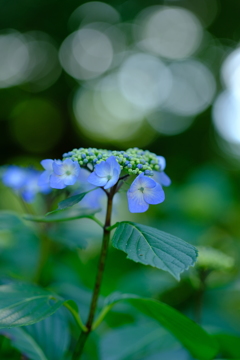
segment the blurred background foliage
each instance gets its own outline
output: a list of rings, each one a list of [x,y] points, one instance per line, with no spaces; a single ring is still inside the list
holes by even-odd
[[[124,254],[111,248],[102,290],[103,297],[115,291],[134,293],[162,300],[177,308],[215,334],[230,334],[235,345],[240,334],[240,284],[239,280],[240,220],[240,47],[239,0],[210,0],[120,1],[96,2],[43,0],[0,0],[0,137],[0,162],[3,173],[5,165],[12,164],[35,167],[40,170],[40,160],[46,158],[61,158],[63,153],[79,147],[96,147],[114,149],[124,149],[137,146],[165,156],[167,160],[167,174],[172,178],[172,185],[166,189],[166,201],[158,206],[152,206],[147,213],[136,215],[128,213],[125,193],[116,196],[114,221],[127,219],[146,224],[176,235],[199,247],[201,255],[197,266],[184,273],[179,283],[164,272],[137,264],[126,259]],[[95,276],[100,244],[101,233],[96,224],[89,226],[89,220],[72,222],[59,226],[44,227],[22,222],[14,213],[34,212],[40,215],[51,209],[45,207],[43,198],[40,194],[27,210],[20,199],[1,183],[0,188],[0,271],[2,284],[12,279],[32,281],[33,277],[42,285],[50,287],[62,295],[76,300],[85,320]],[[86,348],[86,359],[118,360],[123,359],[191,359],[178,342],[152,321],[129,310],[127,305],[117,305],[104,323],[91,338]],[[19,354],[6,338],[2,338],[2,354],[7,358],[20,359]],[[231,359],[240,359],[238,346],[222,348],[219,357]],[[48,258],[39,258],[41,244],[48,247]],[[47,232],[49,241],[40,240]],[[128,344],[123,350],[122,342]],[[50,354],[47,359],[56,359]],[[71,323],[74,335],[76,330]]]

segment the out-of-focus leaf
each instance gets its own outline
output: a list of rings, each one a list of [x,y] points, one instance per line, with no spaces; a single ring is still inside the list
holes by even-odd
[[[219,344],[219,348],[220,348],[219,352],[222,356],[231,358],[232,359],[240,359],[240,337],[238,336],[227,334],[223,333],[225,334],[220,333],[222,334],[217,334],[213,335]]]
[[[65,301],[52,293],[35,286],[27,284],[23,284],[9,284],[0,286],[0,328],[8,328],[33,324],[46,318],[54,313]]]
[[[13,347],[17,348],[21,353],[31,360],[62,360],[69,344],[70,337],[67,322],[63,315],[58,312],[38,323],[26,327],[18,328],[13,328],[1,330],[1,334],[11,338]]]
[[[127,253],[127,258],[146,265],[150,265],[171,273],[179,281],[181,272],[188,269],[190,265],[193,266],[197,259],[197,251],[195,247],[176,237],[156,229],[143,225],[142,225],[126,221],[119,223],[113,237],[112,242],[114,247]]]
[[[103,318],[111,308],[115,304],[120,301],[126,301],[132,305],[141,312],[157,321],[167,330],[178,339],[181,343],[192,355],[194,357],[201,360],[212,360],[218,351],[218,345],[214,338],[211,336],[197,324],[170,306],[161,302],[151,299],[147,299],[139,298],[133,295],[123,294],[124,295],[112,294],[106,301],[106,307],[103,309],[95,323],[98,325]]]
[[[11,231],[15,230],[19,227],[23,225],[22,221],[21,220],[18,215],[12,212],[10,212],[0,211],[0,231],[3,230],[11,230]]]
[[[96,214],[99,210],[99,209],[95,210],[81,209],[79,210],[71,211],[61,210],[55,211],[51,214],[44,216],[37,216],[25,215],[23,219],[35,222],[59,222],[73,220],[84,218],[90,218]]]
[[[83,234],[79,230],[68,228],[58,226],[56,229],[49,229],[51,230],[47,233],[51,239],[64,245],[71,249],[77,249],[75,248],[85,249],[87,246],[87,242]]]
[[[157,322],[152,321],[151,323],[135,324],[122,327],[118,329],[112,330],[103,337],[100,348],[101,354],[101,358],[105,360],[127,360],[142,359],[144,355],[148,355],[161,349],[162,350],[178,346],[177,341],[168,333],[162,328],[158,326]]]

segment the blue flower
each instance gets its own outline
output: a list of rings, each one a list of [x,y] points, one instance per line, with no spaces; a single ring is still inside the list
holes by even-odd
[[[118,181],[121,170],[120,166],[116,160],[114,156],[110,156],[106,161],[103,161],[95,166],[94,171],[94,172],[90,174],[88,178],[88,182],[92,184],[97,186],[104,187],[104,189],[107,189],[115,185]]]
[[[149,204],[158,204],[164,201],[165,197],[164,191],[161,186],[153,179],[148,177],[141,173],[133,182],[130,188],[127,193],[129,210],[132,213],[141,213],[147,211],[149,207]]]
[[[161,184],[161,185],[166,186],[170,186],[171,184],[171,180],[168,176],[164,171],[166,166],[166,161],[164,157],[162,156],[157,156],[160,168],[160,170],[158,171],[154,171],[154,176],[155,180]]]
[[[25,169],[18,167],[20,166],[10,165],[4,173],[3,176],[2,180],[5,186],[12,188],[14,190],[18,190],[23,187],[27,180],[27,174],[26,169]]]
[[[43,186],[49,184],[50,182],[50,177],[53,173],[53,160],[51,159],[46,159],[41,161],[41,164],[45,170],[46,171],[42,172],[39,178],[38,184],[40,185],[38,186]]]
[[[26,201],[30,203],[34,201],[36,194],[40,192],[45,193],[49,193],[51,189],[50,189],[49,185],[45,184],[41,186],[38,185],[39,178],[40,172],[34,169],[30,168],[23,168],[13,165],[8,167],[4,174],[2,179],[4,184],[12,189]]]
[[[58,189],[62,189],[69,185],[74,185],[78,178],[80,172],[80,168],[79,163],[70,159],[66,159],[62,161],[58,160],[54,160],[52,164],[53,173],[49,176],[50,182],[50,187]]]

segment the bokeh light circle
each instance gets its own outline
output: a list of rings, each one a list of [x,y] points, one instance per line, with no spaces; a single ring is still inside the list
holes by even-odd
[[[66,38],[62,44],[59,53],[60,61],[65,71],[78,80],[86,80],[94,78],[104,73],[111,65],[113,57],[113,47],[108,37],[102,32],[98,30],[89,28],[84,28],[73,33]]]
[[[186,9],[178,7],[173,7],[153,6],[155,7],[147,8],[139,17],[139,33],[137,37],[139,40],[139,46],[145,49],[168,59],[182,59],[190,56],[197,50],[201,43],[203,32],[201,24],[196,16],[191,12]]]
[[[216,86],[214,77],[208,68],[200,62],[196,60],[186,60],[188,61],[172,63],[169,67],[172,74],[173,81],[169,96],[165,104],[166,109],[171,112],[183,116],[194,116],[205,110],[211,103],[215,94]]]
[[[166,65],[159,59],[151,55],[140,53],[129,56],[126,60],[125,60],[120,69],[119,74],[119,78],[120,88],[124,97],[129,101],[140,108],[144,111],[150,110],[162,104],[167,98],[171,88],[172,82],[171,74]]]

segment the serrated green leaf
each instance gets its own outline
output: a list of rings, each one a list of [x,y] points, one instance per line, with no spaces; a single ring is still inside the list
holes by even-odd
[[[81,209],[79,210],[72,211],[62,210],[58,210],[53,212],[48,215],[44,216],[39,216],[25,215],[23,218],[26,220],[36,222],[58,222],[74,220],[84,218],[90,218],[100,211],[100,209],[95,210]]]
[[[23,283],[0,285],[0,328],[6,328],[30,325],[42,320],[53,314],[53,313],[64,304],[64,300],[48,291],[40,288],[36,286]]]
[[[58,312],[40,322],[26,327],[5,329],[0,331],[0,333],[8,337],[12,340],[12,345],[31,360],[62,360],[65,353],[69,345],[70,335],[67,322],[63,314]]]
[[[188,269],[190,265],[193,266],[197,259],[197,251],[195,247],[174,236],[159,230],[143,225],[125,221],[120,223],[119,223],[112,239],[112,243],[114,247],[127,253],[127,258],[140,263],[158,268],[171,273],[179,281],[181,272]]]
[[[173,308],[166,304],[152,299],[137,298],[135,295],[123,294],[124,295],[114,294],[106,300],[106,306],[102,311],[98,317],[102,319],[107,313],[113,305],[120,301],[128,302],[141,312],[159,323],[180,341],[183,346],[191,353],[193,357],[202,360],[212,360],[218,351],[218,345],[214,338],[211,336],[197,324]],[[95,323],[101,323],[97,318]]]

